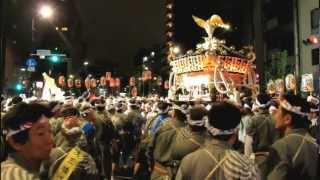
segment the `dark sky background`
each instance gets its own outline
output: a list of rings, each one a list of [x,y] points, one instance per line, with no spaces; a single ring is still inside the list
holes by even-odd
[[[140,0],[136,1],[126,0],[96,0],[92,1],[84,0],[78,0],[73,2],[75,2],[81,17],[83,28],[83,41],[87,43],[87,48],[86,55],[90,61],[101,67],[110,66],[118,69],[121,74],[131,72],[133,65],[133,59],[140,48],[150,48],[155,44],[164,44],[164,4],[165,0]],[[219,33],[218,36],[225,38],[230,42],[238,46],[252,43],[252,38],[248,35],[251,33],[250,0],[211,0],[175,0],[175,40],[180,47],[185,51],[194,47],[200,41],[202,36],[205,36],[205,32],[194,23],[191,16],[192,14],[205,19],[209,18],[213,14],[219,14],[225,21],[230,23],[234,28],[234,32],[228,33]]]
[[[163,19],[164,15],[164,2],[159,0],[141,0],[137,1],[125,0],[96,0],[92,1],[84,0],[78,0],[76,1],[83,23],[83,38],[86,43],[87,41],[87,56],[90,61],[98,65],[104,66],[107,64],[119,64],[118,71],[123,72],[130,71],[133,65],[133,59],[135,55],[140,48],[149,48],[154,44],[158,43],[163,43],[164,25]]]

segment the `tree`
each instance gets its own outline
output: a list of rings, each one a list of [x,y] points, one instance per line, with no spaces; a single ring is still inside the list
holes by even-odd
[[[267,84],[270,79],[273,79],[284,78],[287,74],[292,73],[293,73],[294,68],[294,64],[290,63],[287,50],[280,51],[280,50],[271,54],[271,55],[268,62],[267,62],[265,78],[265,84]]]

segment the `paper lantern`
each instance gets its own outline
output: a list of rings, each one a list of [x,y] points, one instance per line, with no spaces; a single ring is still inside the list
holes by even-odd
[[[143,71],[142,76],[142,78],[145,82],[147,80],[151,80],[152,78],[152,74],[150,70],[146,70],[148,71]]]
[[[110,87],[115,87],[115,83],[116,83],[114,78],[110,78],[109,83],[110,81]]]
[[[109,81],[111,80],[112,76],[111,72],[106,72],[106,80]]]
[[[138,95],[138,91],[136,87],[133,87],[131,91],[131,93],[132,97],[136,97]]]
[[[69,78],[67,81],[68,88],[73,88],[74,84],[74,82],[72,78]]]
[[[92,78],[90,81],[90,87],[94,88],[97,87],[97,82],[95,78]]]
[[[310,92],[314,91],[313,79],[313,75],[311,74],[303,74],[301,78],[302,78],[301,83],[301,91],[304,92]]]
[[[29,84],[29,80],[26,80],[26,79],[22,81],[22,83],[26,88]]]
[[[147,72],[146,70],[146,75],[148,80],[151,80],[152,78],[152,73],[149,69]]]
[[[59,75],[58,82],[59,86],[61,87],[65,87],[66,86],[65,77],[66,76],[61,75],[60,77]]]
[[[294,75],[292,74],[288,74],[285,79],[285,81],[286,89],[290,91],[293,90],[297,89],[296,88],[296,80]]]
[[[275,81],[276,91],[278,94],[283,94],[284,92],[284,87],[285,89],[284,84],[284,83],[283,79],[278,79]]]
[[[121,84],[120,79],[120,78],[115,78],[115,87],[120,87],[120,82]]]
[[[89,77],[88,76],[85,80],[85,87],[88,89],[90,89],[91,85],[91,81]]]
[[[100,85],[102,86],[106,86],[106,80],[105,76],[101,76],[100,79]]]
[[[169,81],[167,79],[164,83],[164,87],[165,89],[169,89]]]
[[[77,88],[81,88],[81,79],[76,79],[75,81],[75,85]]]
[[[268,84],[267,85],[267,90],[268,94],[275,94],[276,90],[276,88],[275,84],[273,80],[269,80]]]
[[[135,86],[136,83],[135,78],[136,77],[130,77],[129,84],[131,86]]]

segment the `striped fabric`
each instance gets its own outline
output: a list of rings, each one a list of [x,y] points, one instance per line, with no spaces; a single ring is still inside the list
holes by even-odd
[[[38,175],[33,174],[24,169],[20,166],[13,162],[13,161],[9,159],[1,163],[1,180],[39,180],[39,179]]]
[[[255,165],[253,161],[248,158],[248,157],[237,152],[236,151],[228,150],[225,155],[226,159],[222,165],[226,179],[231,179],[250,180],[256,180],[260,179],[257,166]]]

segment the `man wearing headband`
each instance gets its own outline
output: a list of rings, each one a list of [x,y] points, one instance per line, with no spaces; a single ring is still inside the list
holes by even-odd
[[[267,179],[303,179],[314,180],[319,179],[319,162],[318,146],[315,139],[308,133],[309,122],[308,117],[309,107],[306,101],[301,97],[294,95],[285,95],[281,97],[278,110],[275,116],[275,127],[285,136],[273,144],[270,150],[270,153],[266,162],[266,169],[261,169],[267,177]]]
[[[56,148],[53,149],[50,155],[50,159],[47,165],[49,168],[48,172],[49,176],[49,179],[67,179],[71,180],[84,179],[98,179],[98,174],[95,162],[91,155],[86,152],[88,145],[84,135],[88,128],[86,127],[82,128],[83,123],[80,118],[80,114],[78,110],[71,106],[64,106],[61,111],[61,115],[64,119],[60,132],[56,135],[55,139],[56,143]]]
[[[149,135],[153,136],[157,131],[163,122],[164,122],[170,119],[168,112],[170,108],[168,103],[161,101],[158,104],[158,114],[154,120],[150,123]]]
[[[8,112],[2,119],[6,144],[9,154],[7,160],[1,163],[1,180],[12,180],[17,179],[21,180],[34,179],[39,179],[39,172],[42,161],[49,159],[50,152],[54,145],[52,137],[51,129],[48,118],[51,114],[48,108],[40,104],[32,103],[33,104],[19,103]]]
[[[171,152],[171,162],[170,166],[172,177],[175,177],[176,174],[181,161],[186,155],[195,151],[203,146],[206,140],[210,139],[207,133],[206,134],[206,129],[205,124],[208,120],[207,111],[204,107],[198,106],[191,108],[187,117],[187,127],[178,128],[175,132],[177,132],[172,141]]]
[[[258,152],[263,155],[268,149],[275,141],[275,140],[279,138],[279,136],[274,126],[274,121],[269,113],[269,107],[271,103],[269,95],[268,95],[264,93],[258,95],[255,101],[253,106],[256,106],[257,110],[256,109],[257,113],[254,116],[249,119],[246,129],[245,148],[245,154],[249,156],[253,153],[257,153]],[[264,159],[264,156],[258,157],[257,156],[259,162],[260,162],[260,158]]]
[[[181,106],[173,105],[172,119],[166,121],[161,125],[159,129],[155,134],[150,141],[148,145],[148,150],[147,152],[151,167],[153,170],[151,175],[151,179],[157,179],[161,177],[164,178],[168,176],[171,177],[171,176],[167,170],[171,165],[170,163],[172,159],[170,155],[172,149],[173,139],[176,133],[177,128],[185,126],[186,119],[187,119],[186,115],[188,106],[186,104],[180,107]]]
[[[237,141],[237,128],[240,122],[241,116],[240,110],[235,106],[226,102],[220,102],[218,103],[214,103],[208,114],[208,119],[206,122],[206,126],[210,136],[208,140],[205,143],[204,147],[199,149],[183,158],[176,177],[176,180],[188,180],[221,179],[245,179],[256,180],[258,176],[257,169],[252,161],[246,156],[240,154],[232,149],[232,145]]]

